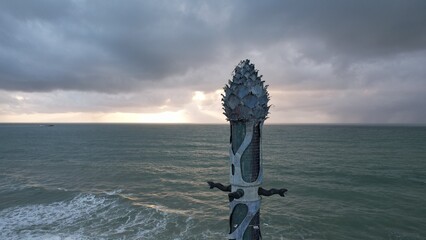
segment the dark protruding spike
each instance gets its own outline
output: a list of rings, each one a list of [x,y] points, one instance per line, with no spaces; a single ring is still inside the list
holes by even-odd
[[[281,197],[285,197],[284,193],[288,191],[288,190],[284,188],[280,189],[277,189],[273,188],[269,190],[264,189],[261,187],[259,187],[258,191],[258,195],[265,196],[271,196],[275,194],[279,194]]]
[[[210,189],[212,189],[216,187],[217,188],[222,191],[227,192],[231,192],[231,185],[225,186],[223,184],[219,183],[215,183],[211,181],[206,182],[209,184]]]
[[[242,197],[243,195],[244,197],[244,190],[240,189],[238,189],[234,192],[232,192],[228,194],[229,200],[231,203],[234,199],[238,199]]]

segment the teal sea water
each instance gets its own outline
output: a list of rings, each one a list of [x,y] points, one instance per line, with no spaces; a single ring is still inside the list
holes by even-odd
[[[228,183],[228,153],[229,127],[225,125],[131,125],[59,124],[52,127],[18,124],[1,124],[0,129],[0,239],[226,239],[228,228],[228,204],[226,194],[217,190],[209,190],[206,180]],[[261,216],[261,231],[264,239],[401,239],[426,240],[426,127],[402,126],[349,126],[271,125],[265,124],[263,134],[264,187],[286,187],[289,191],[285,198],[274,196],[262,199]]]

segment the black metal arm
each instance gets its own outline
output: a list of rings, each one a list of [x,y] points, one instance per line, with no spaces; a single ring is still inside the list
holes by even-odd
[[[284,193],[288,191],[288,190],[284,188],[282,189],[277,189],[273,188],[269,190],[264,189],[261,187],[259,187],[258,191],[258,195],[265,196],[270,196],[275,194],[279,194],[281,197],[285,197]]]
[[[229,200],[231,203],[234,199],[238,199],[242,197],[243,195],[244,197],[244,190],[240,189],[238,189],[234,192],[232,192],[228,194]]]
[[[229,192],[231,192],[231,185],[225,186],[223,184],[219,183],[215,183],[211,181],[206,182],[209,184],[210,189],[212,189],[216,187],[217,188],[222,191]]]

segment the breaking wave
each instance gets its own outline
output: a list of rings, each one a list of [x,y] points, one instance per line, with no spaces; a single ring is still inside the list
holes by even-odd
[[[113,192],[101,195],[89,194],[79,194],[72,199],[67,201],[62,201],[45,204],[29,205],[4,209],[0,213],[0,239],[149,239],[153,238],[165,230],[169,222],[175,221],[177,216],[172,216],[166,213],[153,208],[146,208],[135,206],[123,200]],[[191,219],[187,217],[186,225],[182,231],[182,235],[188,230]]]

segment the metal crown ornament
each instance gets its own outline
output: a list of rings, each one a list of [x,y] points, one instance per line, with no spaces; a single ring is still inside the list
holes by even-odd
[[[253,64],[250,64],[250,60],[247,59],[240,62],[235,69],[233,73],[233,77],[232,81],[229,80],[228,84],[224,88],[225,94],[222,98],[224,113],[228,121],[245,121],[256,120],[261,121],[265,120],[269,110],[268,102],[269,100],[269,95],[267,91],[268,85],[264,86],[264,81],[261,80],[262,75],[258,76],[258,72],[255,68]]]

